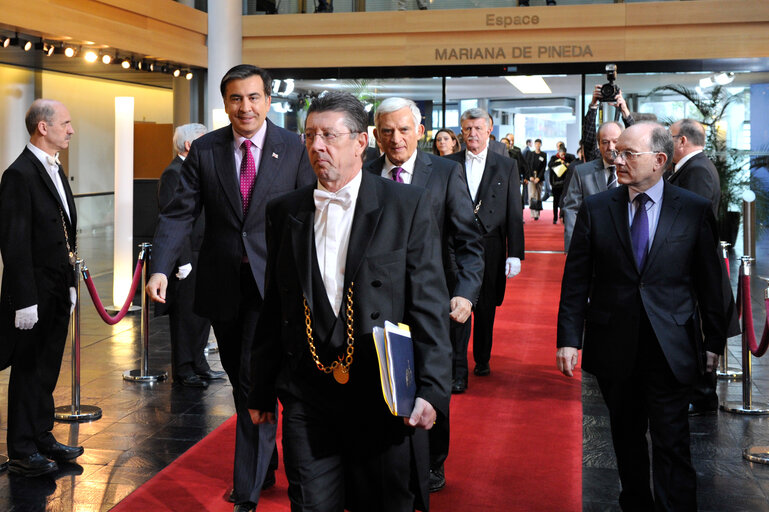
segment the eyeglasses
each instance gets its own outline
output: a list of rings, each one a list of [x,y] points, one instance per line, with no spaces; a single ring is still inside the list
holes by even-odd
[[[321,133],[305,132],[304,135],[305,140],[312,144],[317,136],[325,143],[331,145],[335,143],[335,142],[340,136],[359,133],[360,132],[323,132]]]
[[[646,154],[655,154],[660,153],[654,151],[638,152],[634,152],[626,150],[620,152],[613,150],[609,153],[613,161],[620,157],[625,161],[635,160],[638,156]]]

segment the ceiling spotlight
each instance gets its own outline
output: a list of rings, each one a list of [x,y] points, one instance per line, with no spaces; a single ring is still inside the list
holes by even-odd
[[[131,61],[127,58],[126,58],[122,60],[121,64],[122,68],[127,69],[129,69],[131,66]]]
[[[150,62],[148,66],[148,70],[151,72],[154,72],[155,70],[155,64],[154,62]]]
[[[49,44],[47,50],[44,52],[47,54],[45,55],[50,57],[55,51],[55,47],[53,44]]]
[[[45,42],[39,42],[34,45],[35,50],[42,51],[46,56],[50,56],[54,53],[55,49],[55,45]]]
[[[177,68],[178,69],[174,69],[173,74],[173,75],[175,78],[180,76],[181,72],[181,70]]]
[[[71,58],[76,54],[76,49],[75,51],[74,47],[69,46],[65,48],[64,53],[66,57]]]
[[[112,57],[110,54],[104,53],[106,54],[103,54],[101,59],[104,64],[110,64],[112,61]]]
[[[134,65],[135,69],[141,71],[143,68],[143,63],[141,60],[137,60]]]
[[[12,39],[10,36],[7,36],[2,39],[2,47],[5,48],[9,47]]]
[[[92,50],[87,50],[84,56],[84,60],[89,63],[93,63],[97,61],[98,60],[98,56],[96,52]]]
[[[26,41],[25,43],[24,41],[23,47],[24,51],[28,51],[32,48],[33,44],[31,41]]]
[[[191,80],[193,77],[193,73],[191,71],[187,71],[187,73],[185,75],[186,80]]]

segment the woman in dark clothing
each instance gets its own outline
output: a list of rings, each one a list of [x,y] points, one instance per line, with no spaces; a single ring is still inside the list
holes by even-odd
[[[566,145],[560,144],[558,148],[558,152],[549,160],[548,167],[549,177],[551,185],[553,197],[553,224],[557,223],[559,216],[559,211],[560,201],[567,181],[570,175],[572,163],[576,160],[575,156],[566,152]]]

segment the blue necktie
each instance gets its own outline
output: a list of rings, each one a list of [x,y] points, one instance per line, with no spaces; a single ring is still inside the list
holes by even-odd
[[[644,192],[636,196],[635,201],[637,205],[635,214],[630,228],[631,238],[635,259],[639,270],[642,270],[648,250],[649,234],[648,218],[646,208],[646,204],[650,199]]]

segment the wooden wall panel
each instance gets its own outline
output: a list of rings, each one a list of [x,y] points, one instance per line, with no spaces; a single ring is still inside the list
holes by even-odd
[[[243,61],[270,68],[310,68],[321,67],[507,64],[569,62],[590,62],[769,57],[769,0],[693,0],[684,2],[652,2],[625,4],[516,8],[326,14],[322,15],[244,16],[243,21]]]
[[[134,179],[159,179],[162,172],[173,159],[174,155],[172,138],[174,129],[172,124],[163,124],[134,122]]]
[[[57,40],[90,41],[98,45],[104,45],[138,54],[199,67],[207,67],[207,14],[170,0],[112,0],[108,1],[86,0],[2,0],[0,23],[19,31]]]

